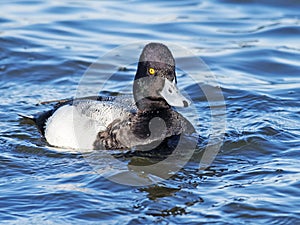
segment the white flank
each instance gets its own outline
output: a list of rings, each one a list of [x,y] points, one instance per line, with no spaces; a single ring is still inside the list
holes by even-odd
[[[49,144],[56,147],[86,150],[93,149],[93,144],[96,139],[98,132],[104,131],[110,123],[117,119],[124,119],[130,115],[129,110],[117,104],[111,102],[84,101],[76,103],[76,105],[66,105],[61,107],[50,117],[46,123],[45,136],[46,139]]]

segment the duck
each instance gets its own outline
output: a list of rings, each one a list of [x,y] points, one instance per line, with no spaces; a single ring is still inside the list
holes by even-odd
[[[177,82],[175,64],[175,60],[171,52],[167,46],[161,43],[152,42],[145,45],[140,55],[133,84],[133,94],[131,97],[125,96],[116,96],[112,97],[102,96],[90,96],[79,98],[74,98],[55,100],[55,104],[51,110],[46,111],[29,116],[20,114],[21,117],[32,120],[35,124],[42,136],[50,146],[62,148],[97,150],[102,149],[108,150],[115,149],[130,149],[134,148],[147,149],[152,149],[173,138],[178,137],[183,134],[191,134],[195,133],[194,127],[186,118],[176,111],[174,107],[190,107],[191,101],[181,93],[177,86]],[[48,103],[53,101],[43,102]]]

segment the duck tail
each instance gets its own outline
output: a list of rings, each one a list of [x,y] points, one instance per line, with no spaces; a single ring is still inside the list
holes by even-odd
[[[45,126],[46,122],[51,115],[53,114],[54,110],[50,110],[43,112],[33,115],[27,115],[20,113],[18,113],[19,116],[24,119],[32,122],[36,125],[41,134],[44,135],[45,133]]]
[[[30,120],[34,122],[36,122],[36,120],[35,116],[31,115],[27,115],[19,113],[18,112],[18,116],[19,116],[24,119]]]

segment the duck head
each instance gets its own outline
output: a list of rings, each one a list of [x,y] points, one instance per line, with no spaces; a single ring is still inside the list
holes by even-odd
[[[181,94],[176,84],[177,82],[175,70],[175,61],[170,50],[164,45],[160,43],[148,43],[144,48],[139,59],[138,68],[135,77],[133,87],[134,98],[138,109],[143,110],[150,110],[162,108],[170,108],[171,106],[182,107],[187,107],[190,105],[190,101],[185,97]]]

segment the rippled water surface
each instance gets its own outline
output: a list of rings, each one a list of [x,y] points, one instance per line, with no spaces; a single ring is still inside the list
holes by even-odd
[[[0,106],[0,171],[0,221],[4,224],[191,224],[300,224],[300,75],[300,38],[299,0],[275,1],[246,1],[224,0],[200,1],[70,1],[34,1],[1,1],[0,28]],[[83,155],[59,151],[48,146],[33,125],[19,118],[18,113],[33,114],[48,107],[34,105],[38,102],[75,96],[78,85],[88,66],[118,47],[134,43],[147,43],[151,41],[167,43],[185,48],[192,56],[203,60],[217,79],[226,103],[226,128],[223,144],[213,163],[207,169],[199,169],[199,158],[206,146],[210,128],[210,112],[206,99],[197,92],[197,83],[191,82],[185,74],[178,74],[179,87],[189,95],[198,111],[196,129],[202,136],[195,154],[187,164],[170,178],[155,184],[138,187],[123,185],[111,181],[95,171]],[[113,59],[102,62],[108,73],[111,68],[119,68],[119,77],[108,82],[104,93],[114,92],[128,95],[135,70],[135,65],[124,65]],[[138,60],[139,49],[124,51],[120,56]],[[193,71],[197,69],[188,57],[180,60]],[[214,86],[200,77],[204,86]]]

